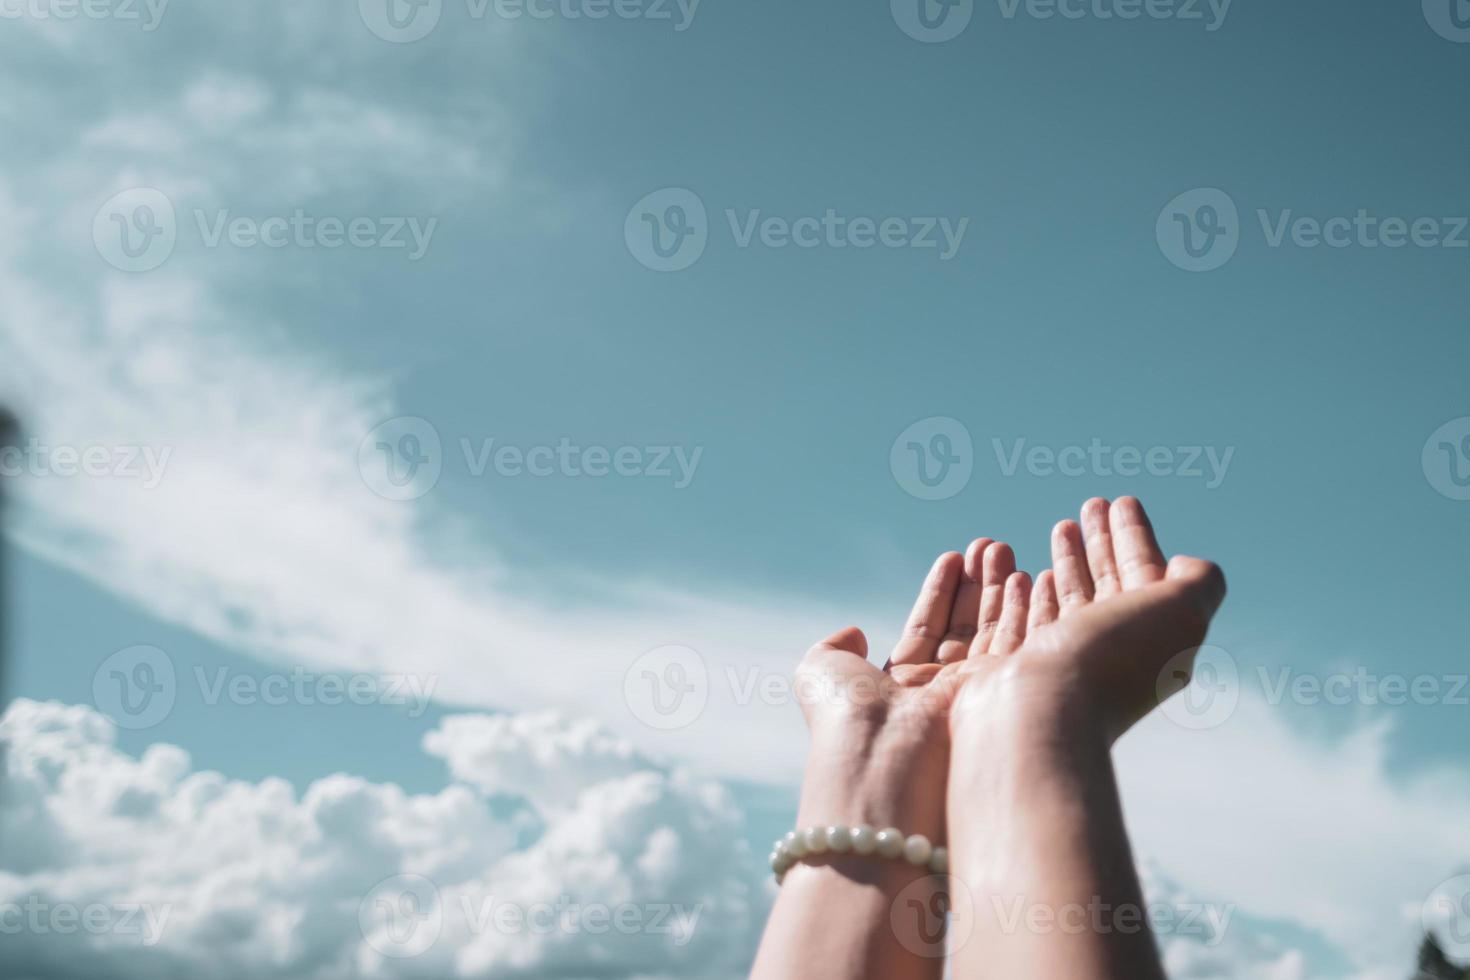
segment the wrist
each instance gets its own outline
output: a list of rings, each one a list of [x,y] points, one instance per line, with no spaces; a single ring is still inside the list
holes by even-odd
[[[1090,792],[1088,786],[1112,781],[1111,750],[1112,738],[1102,703],[1071,678],[1057,672],[1004,669],[969,683],[957,699],[951,722],[953,747],[946,792],[952,805],[997,830],[1011,826],[1019,814],[1057,808],[1069,809]]]
[[[912,738],[888,728],[866,733],[851,729],[814,730],[809,764],[803,785],[797,820],[798,827],[866,824],[877,828],[894,827],[906,834],[922,834],[938,845],[944,840],[944,792],[948,763],[948,746],[942,730],[927,739]]]
[[[978,753],[990,758],[999,754],[1041,759],[1058,752],[1069,755],[1082,747],[1098,745],[1110,747],[1113,741],[1105,703],[1086,680],[1062,665],[1031,664],[1011,660],[983,673],[977,671],[961,686],[950,715],[951,742],[956,748],[957,761],[969,762]]]

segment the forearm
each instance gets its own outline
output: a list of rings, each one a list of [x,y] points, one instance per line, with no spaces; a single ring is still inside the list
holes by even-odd
[[[1013,701],[964,718],[957,729],[949,786],[951,864],[958,888],[966,888],[974,917],[972,934],[955,953],[955,977],[1016,979],[1064,977],[1074,980],[1151,980],[1164,977],[1147,918],[1126,832],[1106,736],[1085,720],[1049,718],[1036,724],[1024,704]]]
[[[830,852],[805,858],[787,871],[758,952],[751,980],[860,980],[939,980],[943,971],[943,910],[938,892],[941,878],[901,860]],[[797,821],[799,827],[830,825],[896,827],[906,834],[920,833],[938,845],[943,839],[942,797],[935,789],[944,780],[943,756],[921,762],[892,744],[865,744],[846,731],[841,739],[817,736],[811,752],[825,763],[808,772]]]
[[[795,865],[788,874],[765,931],[751,980],[803,980],[814,977],[835,980],[938,980],[943,970],[943,921],[933,913],[940,909],[937,893],[938,877],[904,863],[848,854]]]

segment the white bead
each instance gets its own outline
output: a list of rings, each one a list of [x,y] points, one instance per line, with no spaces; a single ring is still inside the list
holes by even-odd
[[[929,861],[929,869],[936,874],[946,874],[949,870],[949,862],[947,849],[943,847],[935,847]]]
[[[913,834],[906,839],[903,846],[903,856],[908,863],[918,866],[923,866],[927,864],[933,852],[932,844],[925,836],[918,834]]]
[[[890,827],[879,831],[876,837],[876,852],[880,855],[887,858],[896,858],[903,853],[905,845],[905,839],[901,831],[896,828]]]
[[[781,872],[785,857],[780,851],[773,851],[769,856],[768,860],[772,871],[778,874]]]
[[[828,850],[828,840],[826,827],[809,827],[802,832],[807,851],[812,854],[820,854]]]
[[[868,824],[861,824],[851,828],[852,847],[857,854],[867,855],[874,852],[876,845],[876,830]]]
[[[850,827],[833,825],[827,828],[826,832],[828,845],[833,852],[844,853],[851,850],[853,845],[852,831]]]
[[[784,841],[788,855],[794,860],[798,860],[806,855],[807,851],[804,837],[796,831],[790,831],[785,836]]]

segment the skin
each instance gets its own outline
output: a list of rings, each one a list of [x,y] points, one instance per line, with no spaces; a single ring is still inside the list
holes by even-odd
[[[1111,743],[1156,705],[1160,672],[1188,667],[1225,590],[1217,566],[1182,556],[1166,563],[1141,504],[1128,497],[1084,503],[1081,522],[1063,521],[1052,531],[1052,567],[1032,581],[1016,571],[1010,547],[981,538],[964,555],[943,554],[930,572],[898,645],[882,670],[867,661],[867,641],[859,629],[846,628],[811,649],[797,672],[812,743],[797,825],[867,823],[950,842],[954,976],[1149,980],[1163,975],[1148,927],[1126,913],[1080,929],[1046,926],[1076,909],[1143,909],[1111,765]],[[942,976],[944,943],[920,923],[936,903],[943,880],[897,861],[831,854],[803,860],[788,871],[751,974],[757,980],[804,977],[936,978]]]

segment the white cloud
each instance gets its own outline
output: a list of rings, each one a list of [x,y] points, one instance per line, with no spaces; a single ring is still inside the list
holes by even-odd
[[[598,778],[592,759],[636,758],[631,747],[592,727],[532,719],[453,718],[428,738],[438,752],[475,761],[476,778],[507,794],[518,781],[520,808],[495,808],[480,791],[455,782],[433,795],[410,796],[395,786],[339,775],[314,782],[299,798],[280,780],[247,783],[193,770],[185,752],[159,744],[136,760],[115,749],[112,724],[88,708],[20,700],[0,720],[7,776],[0,826],[7,847],[0,871],[0,927],[6,928],[6,975],[229,978],[444,977],[579,977],[612,970],[620,976],[733,977],[744,971],[768,900],[767,877],[740,844],[740,813],[722,787],[644,763]],[[549,790],[513,755],[530,731],[555,741],[559,758],[589,777],[572,791],[563,771]],[[547,797],[559,805],[542,813],[531,801]],[[403,902],[414,894],[430,899],[416,908]]]
[[[458,715],[445,719],[438,730],[425,737],[424,750],[445,760],[453,777],[488,794],[523,793],[543,812],[559,812],[575,802],[582,788],[600,778],[622,777],[650,765],[647,759],[635,751],[630,741],[613,736],[590,719],[567,725],[554,712],[522,715]]]
[[[1412,775],[1394,773],[1386,762],[1391,728],[1384,720],[1334,737],[1306,735],[1257,695],[1248,692],[1228,721],[1214,729],[1188,732],[1157,713],[1119,744],[1117,765],[1131,829],[1143,848],[1176,878],[1209,895],[1225,896],[1252,915],[1299,923],[1347,953],[1364,976],[1404,971],[1422,935],[1418,912],[1424,899],[1470,854],[1470,828],[1460,816],[1470,807],[1470,776],[1460,767]]]
[[[157,186],[184,212],[199,202],[269,215],[329,195],[456,204],[497,187],[504,167],[504,122],[478,71],[431,85],[442,64],[431,58],[413,85],[397,84],[405,54],[363,33],[325,45],[277,43],[248,29],[238,39],[259,64],[280,63],[280,71],[253,75],[182,61],[125,77],[134,97],[79,102],[49,158],[9,181],[0,173],[0,257],[0,389],[47,446],[144,446],[168,457],[163,481],[40,478],[17,481],[20,543],[161,616],[270,661],[320,668],[436,676],[440,695],[463,705],[558,707],[596,716],[663,747],[706,759],[722,772],[793,777],[798,764],[787,749],[801,728],[791,704],[749,707],[745,670],[784,678],[807,642],[843,624],[821,609],[760,594],[702,597],[655,582],[577,582],[573,571],[554,583],[532,582],[498,560],[493,532],[475,528],[426,499],[408,505],[378,499],[365,485],[356,463],[359,443],[382,419],[401,413],[379,379],[344,372],[283,337],[286,329],[244,306],[273,275],[294,276],[293,264],[179,245],[167,262],[142,276],[111,272],[92,247],[92,216],[113,191],[133,185]],[[697,648],[710,666],[710,704],[691,729],[672,733],[648,731],[623,702],[623,676],[643,652],[670,642]],[[314,20],[287,33],[325,40],[329,28]],[[562,599],[569,585],[581,594],[575,609]],[[734,725],[751,736],[738,742],[726,736]],[[371,101],[351,93],[387,91]]]
[[[198,282],[159,270],[144,281],[118,276],[102,283],[95,326],[88,313],[0,268],[0,345],[12,390],[48,445],[143,445],[170,452],[164,478],[150,490],[140,480],[43,477],[18,481],[20,542],[28,548],[205,635],[275,662],[317,668],[436,676],[441,697],[460,705],[554,707],[597,717],[666,749],[703,760],[725,773],[792,777],[800,763],[787,749],[802,731],[792,703],[763,704],[745,685],[752,676],[785,677],[807,643],[842,624],[833,614],[767,598],[709,600],[651,584],[578,582],[583,601],[569,608],[561,600],[565,582],[540,587],[501,566],[492,543],[452,541],[431,497],[412,505],[381,499],[369,490],[357,469],[357,445],[393,408],[366,383],[343,377],[265,340],[242,341],[242,330]],[[624,702],[624,675],[645,651],[672,642],[694,647],[708,663],[709,708],[689,728],[673,732],[647,730]]]

